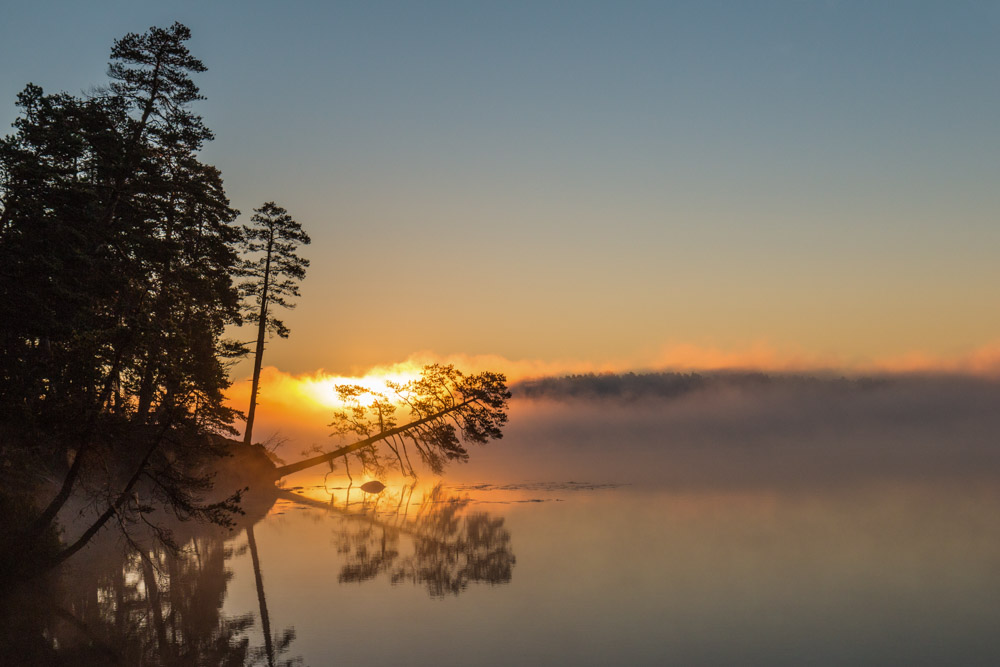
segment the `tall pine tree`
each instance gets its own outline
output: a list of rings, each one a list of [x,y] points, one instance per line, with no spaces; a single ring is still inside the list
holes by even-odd
[[[199,471],[202,458],[217,452],[215,433],[230,431],[237,412],[224,405],[228,359],[244,350],[222,337],[225,326],[239,322],[240,295],[231,278],[239,269],[238,245],[241,235],[217,169],[200,161],[198,153],[212,135],[190,105],[202,98],[191,76],[206,69],[186,48],[191,31],[177,24],[117,39],[111,51],[110,85],[88,98],[48,93],[31,84],[17,97],[21,111],[13,134],[0,141],[0,458],[0,475],[28,464],[64,481],[27,532],[30,538],[50,526],[86,470],[90,486],[112,501],[94,523],[96,530],[112,516],[130,517],[142,503],[161,500],[181,514],[221,515],[196,501],[208,482]],[[142,500],[136,498],[138,478],[147,481]]]
[[[248,317],[256,317],[257,331],[250,401],[244,438],[245,444],[251,444],[265,340],[269,333],[275,333],[285,339],[291,333],[281,320],[277,319],[272,312],[275,306],[289,309],[295,307],[290,298],[299,296],[298,284],[304,277],[310,262],[297,254],[298,246],[310,244],[310,238],[283,208],[272,202],[267,202],[255,211],[249,226],[244,226],[244,251],[249,257],[244,261],[243,272],[246,279],[239,285],[245,300],[244,307]]]

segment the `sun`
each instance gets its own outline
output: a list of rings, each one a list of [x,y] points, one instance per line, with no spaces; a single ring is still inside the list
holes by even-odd
[[[424,365],[408,361],[370,369],[359,375],[334,375],[323,370],[301,375],[294,375],[267,366],[262,371],[258,402],[260,413],[300,421],[324,419],[334,410],[346,407],[338,398],[336,385],[359,385],[373,392],[393,395],[386,385],[386,381],[402,384],[420,377]],[[234,383],[227,391],[227,404],[238,410],[245,410],[248,404],[251,382],[248,378]],[[374,398],[373,394],[359,396],[362,403],[370,403]]]
[[[419,378],[420,368],[415,365],[398,364],[389,369],[376,369],[362,376],[332,376],[321,374],[299,379],[301,392],[312,401],[325,408],[340,408],[344,405],[337,397],[336,385],[359,385],[369,390],[373,394],[366,394],[359,397],[363,404],[374,399],[374,393],[391,393],[387,386],[386,382],[403,383]]]

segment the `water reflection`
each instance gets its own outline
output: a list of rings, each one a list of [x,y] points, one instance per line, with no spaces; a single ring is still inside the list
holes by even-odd
[[[347,519],[336,529],[337,550],[348,558],[339,573],[339,582],[363,582],[385,574],[393,584],[408,582],[424,585],[431,596],[457,595],[473,583],[503,584],[509,582],[516,559],[511,549],[511,535],[504,525],[504,519],[481,512],[468,512],[470,498],[450,494],[438,483],[413,508],[414,484],[403,487],[396,493],[384,492],[373,498],[363,492],[360,500],[352,504],[350,486],[343,494],[342,504],[338,506],[336,493],[331,493],[328,511]],[[401,556],[400,541],[402,536],[409,538],[412,546],[410,553]]]
[[[173,526],[174,541],[185,546],[177,550],[164,547],[153,535],[132,534],[125,540],[108,530],[72,563],[43,584],[7,597],[3,611],[3,655],[22,655],[24,664],[283,665],[302,664],[295,652],[295,628],[284,625],[268,611],[267,564],[259,550],[253,526],[269,515],[278,515],[290,507],[310,508],[332,531],[337,553],[342,556],[338,582],[358,584],[383,577],[394,586],[407,582],[423,587],[432,596],[457,595],[474,582],[501,584],[509,582],[515,560],[504,519],[471,510],[468,497],[457,496],[438,485],[421,494],[411,485],[369,494],[354,488],[333,490],[326,502],[280,489],[250,499],[248,517],[233,531],[188,522]],[[234,614],[222,612],[234,574],[232,562],[251,557],[257,606]]]
[[[220,613],[233,574],[226,562],[255,547],[237,544],[229,533],[201,526],[181,550],[174,550],[134,536],[123,544],[113,539],[100,540],[82,554],[80,560],[51,581],[48,598],[34,599],[31,610],[36,621],[30,636],[16,638],[16,644],[31,641],[25,664],[259,665],[291,665],[300,662],[294,658],[282,659],[294,640],[294,629],[286,628],[273,641],[268,631],[266,647],[254,646],[249,636],[257,620],[251,611],[230,617]]]

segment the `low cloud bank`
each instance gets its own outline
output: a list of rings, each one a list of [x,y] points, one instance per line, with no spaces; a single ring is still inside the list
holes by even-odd
[[[760,372],[723,371],[706,373],[679,373],[675,372],[582,374],[526,380],[513,384],[512,391],[516,397],[531,399],[610,399],[631,400],[675,398],[688,394],[713,390],[758,391],[762,390],[787,389],[815,391],[822,388],[838,391],[864,390],[896,381],[900,376],[869,376],[854,378],[800,374],[771,374]]]
[[[737,488],[742,487],[834,486],[872,482],[929,480],[962,483],[986,479],[1000,480],[1000,382],[979,377],[958,375],[883,375],[859,378],[807,375],[771,375],[751,373],[665,374],[586,375],[528,381],[516,384],[510,426],[504,441],[475,455],[468,469],[455,469],[462,476],[495,474],[516,479],[570,479],[597,482],[626,482],[683,487]]]

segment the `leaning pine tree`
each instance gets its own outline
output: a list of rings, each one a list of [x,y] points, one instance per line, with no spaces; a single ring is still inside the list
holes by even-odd
[[[243,264],[244,281],[240,286],[248,321],[256,316],[257,332],[251,392],[244,438],[246,444],[251,444],[265,339],[268,333],[274,333],[286,339],[290,332],[283,322],[272,315],[272,306],[278,306],[289,309],[295,306],[288,298],[299,296],[298,284],[304,277],[310,262],[297,254],[298,246],[310,244],[311,240],[298,223],[281,207],[272,202],[266,202],[254,212],[250,225],[243,226],[245,255],[250,256]]]

